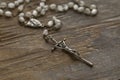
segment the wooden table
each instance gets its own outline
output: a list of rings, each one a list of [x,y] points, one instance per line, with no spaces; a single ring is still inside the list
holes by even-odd
[[[88,4],[94,3],[98,6],[99,10],[99,15],[95,17],[92,17],[86,16],[82,14],[77,13],[71,10],[67,12],[64,13],[48,12],[46,16],[41,18],[38,18],[43,22],[47,23],[46,22],[51,19],[53,15],[55,15],[60,19],[63,21],[63,27],[59,32],[52,34],[57,40],[63,40],[64,37],[67,38],[67,44],[73,48],[79,51],[83,57],[89,60],[94,63],[95,67],[91,68],[87,66],[83,63],[78,61],[73,60],[69,55],[59,50],[54,52],[55,53],[51,53],[50,50],[53,47],[45,42],[42,37],[42,30],[40,29],[33,29],[21,26],[18,24],[17,17],[10,19],[8,19],[4,17],[0,17],[0,80],[119,80],[120,78],[120,7],[120,0],[86,0],[84,1]],[[27,11],[34,9],[39,2],[39,0],[35,0],[30,4],[26,6],[28,7],[24,10]],[[58,3],[56,4],[65,3],[69,1],[70,0],[48,0],[48,3]],[[0,0],[3,1],[14,1],[12,0]]]

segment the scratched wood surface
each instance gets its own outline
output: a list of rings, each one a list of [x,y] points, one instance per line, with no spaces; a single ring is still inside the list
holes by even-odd
[[[63,27],[59,32],[52,34],[57,40],[61,40],[65,37],[68,39],[67,44],[73,48],[79,51],[82,56],[94,63],[95,66],[92,68],[90,68],[81,62],[77,61],[75,61],[68,55],[59,50],[53,53],[49,52],[52,46],[44,42],[42,38],[42,30],[40,29],[33,29],[24,27],[19,25],[16,19],[18,19],[16,17],[11,19],[7,19],[4,17],[0,17],[0,80],[116,80],[120,79],[120,7],[120,0],[86,0],[84,1],[88,4],[94,3],[98,6],[99,10],[99,15],[95,17],[89,17],[82,14],[79,14],[71,10],[65,13],[62,13],[48,12],[46,16],[45,17],[39,18],[42,22],[46,22],[51,19],[52,16],[55,15],[60,19],[63,21]],[[39,2],[39,0],[34,0],[31,4],[27,5],[27,7],[25,11],[34,9]],[[48,4],[52,3],[56,3],[59,4],[68,2],[70,0],[48,0]],[[9,2],[14,0],[0,0],[1,1],[5,1]]]

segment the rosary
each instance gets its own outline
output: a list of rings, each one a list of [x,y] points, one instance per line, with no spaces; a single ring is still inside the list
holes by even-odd
[[[93,63],[83,58],[78,51],[75,50],[70,48],[70,47],[66,45],[65,40],[67,39],[65,39],[62,41],[58,41],[52,37],[49,33],[49,32],[53,31],[57,31],[61,29],[62,25],[63,25],[61,20],[54,16],[51,18],[53,19],[47,22],[49,23],[45,24],[41,23],[37,18],[44,16],[49,10],[57,12],[64,12],[70,10],[70,9],[75,11],[81,14],[84,14],[88,16],[96,16],[98,14],[98,10],[96,6],[97,5],[92,4],[90,5],[86,5],[84,1],[78,0],[74,0],[67,3],[61,4],[57,4],[53,3],[48,5],[46,2],[48,1],[46,0],[41,0],[39,4],[35,9],[31,11],[23,12],[26,5],[30,3],[31,2],[33,1],[30,0],[17,0],[13,2],[7,2],[9,3],[4,2],[0,2],[0,16],[5,16],[7,18],[18,17],[18,22],[19,20],[20,25],[27,27],[35,28],[39,28],[44,29],[43,32],[43,39],[48,43],[52,44],[54,46],[51,51],[52,52],[53,52],[57,49],[60,49],[65,52],[71,55],[76,58],[76,59],[81,61],[88,65],[88,66],[93,67]],[[14,15],[13,13],[13,9],[14,11],[17,7],[17,15]]]

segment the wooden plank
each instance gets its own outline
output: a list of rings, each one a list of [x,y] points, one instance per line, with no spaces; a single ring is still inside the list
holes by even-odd
[[[111,0],[113,1],[105,0],[85,0],[85,2],[89,4],[94,3],[98,6],[99,10],[99,15],[95,17],[89,17],[82,14],[79,14],[71,10],[65,13],[60,13],[48,12],[48,14],[44,17],[39,19],[43,22],[46,22],[51,19],[52,16],[55,15],[62,20],[64,25],[63,26],[62,30],[58,32],[53,34],[53,35],[57,40],[61,40],[65,37],[68,39],[67,42],[71,47],[77,50],[81,53],[81,55],[95,64],[94,68],[90,68],[84,64],[80,62],[72,60],[70,56],[66,54],[59,50],[53,53],[49,52],[52,46],[44,42],[42,38],[42,30],[40,29],[34,29],[28,28],[18,25],[18,22],[16,21],[17,17],[10,19],[9,20],[3,17],[0,18],[0,80],[116,80],[120,79],[120,53],[119,55],[120,47],[120,14],[119,8],[120,2],[119,0]],[[39,2],[39,0],[36,0],[29,4],[25,10],[30,10],[34,8]],[[49,0],[48,3],[58,3],[56,4],[65,3],[69,1],[70,0],[63,0],[65,1],[57,0]],[[8,1],[9,3],[9,0],[5,0],[3,1]]]

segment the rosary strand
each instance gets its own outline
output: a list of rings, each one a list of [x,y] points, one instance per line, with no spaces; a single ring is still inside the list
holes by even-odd
[[[69,10],[74,10],[74,11],[79,13],[82,14],[82,13],[89,16],[96,16],[98,14],[98,10],[96,5],[95,4],[91,4],[90,6],[85,4],[85,2],[80,0],[76,0],[68,2],[69,3],[59,4],[54,4],[56,3],[49,4],[45,3],[48,1],[46,0],[41,0],[39,4],[35,9],[31,11],[23,12],[25,8],[26,5],[32,2],[31,0],[15,0],[17,1],[7,3],[5,2],[0,2],[0,16],[5,16],[7,18],[18,17],[18,20],[20,24],[21,25],[34,28],[44,28],[43,35],[43,39],[48,43],[50,43],[54,45],[54,49],[53,47],[51,51],[53,52],[57,49],[60,49],[70,54],[78,60],[82,61],[91,67],[93,67],[93,63],[92,63],[89,61],[85,59],[81,56],[80,56],[79,52],[75,51],[77,50],[72,49],[66,45],[65,40],[67,39],[65,39],[62,41],[58,41],[53,38],[49,33],[49,31],[56,31],[61,29],[62,25],[63,25],[61,20],[54,16],[53,15],[52,20],[49,20],[47,24],[40,23],[42,22],[36,19],[46,15],[47,11],[61,12],[65,12]],[[17,10],[16,16],[14,13],[13,15],[13,12],[16,8]]]

